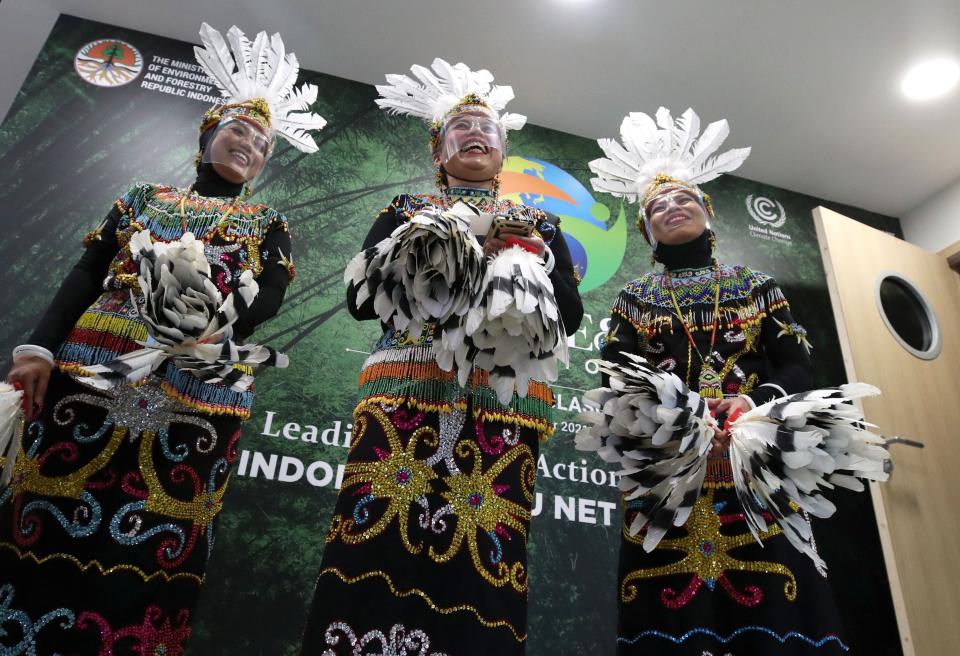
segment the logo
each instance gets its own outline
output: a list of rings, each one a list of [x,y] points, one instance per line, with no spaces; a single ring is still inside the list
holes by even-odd
[[[761,196],[748,195],[745,201],[746,207],[751,217],[759,226],[751,224],[748,227],[749,233],[755,238],[787,244],[791,243],[792,239],[790,235],[779,231],[778,228],[784,225],[787,219],[787,214],[782,204],[777,201]]]
[[[124,85],[134,80],[143,69],[143,60],[140,52],[133,46],[126,42],[115,39],[101,39],[89,43],[79,50],[74,61],[77,74],[88,83],[102,87],[115,87]]]
[[[608,207],[597,201],[583,185],[563,169],[545,161],[519,156],[509,156],[505,162],[501,176],[501,196],[552,213],[560,218],[562,231],[576,268],[582,279],[579,289],[581,294],[601,286],[613,276],[622,263],[626,248],[627,226],[622,207],[614,223],[610,225],[611,215]]]
[[[757,222],[770,228],[780,228],[786,221],[786,213],[782,205],[777,201],[760,196],[748,195],[746,199],[746,207],[751,217]]]

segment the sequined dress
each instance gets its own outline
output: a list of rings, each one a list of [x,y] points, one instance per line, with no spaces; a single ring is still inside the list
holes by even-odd
[[[183,235],[183,224],[202,241],[218,288],[226,295],[243,270],[253,270],[262,292],[235,326],[237,337],[249,336],[256,324],[276,313],[292,274],[290,239],[285,218],[264,205],[232,204],[231,198],[205,197],[158,185],[140,184],[119,199],[99,229],[87,236],[85,255],[69,275],[30,341],[53,350],[57,361],[39,419],[27,425],[11,485],[0,492],[0,653],[81,655],[182,654],[190,631],[191,612],[202,582],[242,422],[249,414],[254,393],[202,382],[168,363],[141,385],[122,385],[104,393],[80,382],[78,372],[139,348],[148,335],[135,306],[139,289],[127,242],[136,231],[149,230],[154,240],[171,241]]]
[[[499,403],[485,373],[476,369],[467,388],[460,388],[454,372],[441,371],[431,353],[432,326],[419,335],[400,333],[387,326],[363,367],[359,378],[360,400],[354,412],[354,438],[329,531],[302,649],[303,655],[346,655],[366,644],[364,653],[401,653],[430,655],[521,654],[525,647],[528,574],[526,553],[539,443],[551,433],[552,392],[544,383],[532,383],[525,399],[515,396],[508,407]],[[579,326],[582,311],[570,256],[556,219],[538,210],[528,209],[557,262],[550,276],[568,334]],[[372,246],[426,205],[443,205],[448,199],[406,195],[396,198],[378,217],[363,246]],[[450,198],[460,198],[489,211],[490,197],[485,192],[451,190]],[[357,319],[375,319],[372,307],[357,307],[352,289],[347,301]]]
[[[702,493],[684,527],[672,528],[654,551],[646,554],[642,546],[644,532],[632,538],[626,530],[643,498],[626,503],[619,558],[617,654],[772,656],[810,654],[839,654],[847,651],[837,610],[824,572],[818,572],[811,560],[789,544],[776,525],[760,535],[763,545],[757,544],[746,525],[734,491],[727,454],[710,460]],[[674,247],[668,273],[648,273],[624,286],[613,306],[604,357],[617,360],[623,352],[640,353],[660,369],[672,371],[697,390],[702,357],[717,371],[726,396],[748,395],[755,404],[811,387],[806,331],[794,321],[788,302],[773,278],[743,266],[713,265],[705,237],[683,248]],[[697,345],[696,353],[677,317],[669,289],[671,283],[684,320]],[[719,321],[713,350],[710,346],[718,281],[720,286]]]

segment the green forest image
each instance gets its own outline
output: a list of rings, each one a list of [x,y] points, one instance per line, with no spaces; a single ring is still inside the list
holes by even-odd
[[[277,316],[259,328],[254,339],[289,354],[291,367],[257,376],[255,405],[241,441],[189,647],[193,654],[287,655],[297,653],[337,491],[338,466],[345,464],[359,369],[381,330],[377,322],[357,323],[346,310],[343,270],[360,246],[374,218],[397,194],[432,192],[434,179],[425,124],[414,119],[390,116],[376,108],[374,87],[310,71],[302,79],[320,86],[315,109],[329,121],[317,138],[319,153],[304,156],[281,139],[256,185],[253,200],[268,204],[289,217],[297,275]],[[0,129],[0,196],[3,206],[0,258],[7,283],[0,288],[0,364],[8,371],[10,348],[26,341],[60,282],[82,253],[82,236],[96,228],[116,199],[139,180],[187,187],[191,183],[199,120],[209,103],[144,87],[142,78],[155,57],[193,63],[191,44],[62,15]],[[599,458],[573,449],[581,394],[600,383],[593,363],[610,306],[623,285],[651,268],[650,250],[635,227],[636,207],[591,190],[587,163],[602,154],[594,141],[529,124],[510,136],[510,157],[505,166],[502,195],[558,214],[583,278],[584,321],[570,342],[570,365],[556,385],[555,434],[543,446],[537,487],[539,508],[531,535],[528,654],[614,654],[616,638],[616,577],[620,516],[617,494]],[[728,175],[705,186],[715,207],[720,261],[742,263],[776,277],[793,306],[794,316],[810,331],[819,386],[844,383],[843,366],[811,210],[821,204],[888,232],[899,233],[898,220]],[[895,625],[869,620],[892,609],[869,494],[841,493],[837,517],[818,525],[818,538],[855,653],[900,654]],[[75,54],[88,43],[106,38],[124,40],[142,53],[144,73],[122,86],[100,87],[86,82],[75,70]],[[651,97],[646,106],[621,109],[654,112],[659,100]],[[400,62],[389,73],[403,73],[411,62]],[[735,124],[729,146],[762,145],[737,143]],[[494,71],[508,84],[510,71]]]

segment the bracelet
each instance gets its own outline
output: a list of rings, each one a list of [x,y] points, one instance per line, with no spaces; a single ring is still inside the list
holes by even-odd
[[[544,252],[544,268],[545,272],[549,275],[553,271],[555,267],[555,259],[553,254],[549,246],[546,246]]]
[[[44,347],[30,344],[21,344],[13,349],[12,355],[14,364],[26,359],[31,358],[40,358],[47,362],[51,367],[55,365],[55,361],[52,352]]]
[[[780,398],[788,396],[786,390],[781,386],[777,384],[773,383],[763,383],[757,387],[769,387],[773,389],[777,392],[779,392],[779,396],[775,396],[774,398]]]

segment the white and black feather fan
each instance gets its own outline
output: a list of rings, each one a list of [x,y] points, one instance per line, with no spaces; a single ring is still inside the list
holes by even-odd
[[[471,369],[470,363],[489,372],[489,382],[501,403],[509,404],[515,390],[520,397],[526,396],[530,380],[554,382],[558,376],[559,363],[569,364],[567,343],[552,284],[540,256],[515,245],[501,250],[488,260],[480,301],[468,313],[465,326],[464,346],[456,352],[462,386]]]
[[[459,214],[428,207],[394,230],[391,236],[355,256],[345,270],[344,283],[357,289],[356,303],[360,306],[372,298],[375,310],[380,320],[402,331],[407,330],[418,336],[427,322],[435,322],[439,328],[439,334],[434,334],[434,349],[439,365],[447,371],[454,365],[455,353],[462,345],[463,334],[462,325],[469,310],[477,303],[484,278],[485,263],[482,250],[469,228],[469,220]]]
[[[144,348],[128,353],[102,365],[85,367],[85,371],[95,374],[84,381],[104,390],[119,383],[139,381],[161,366],[168,358],[172,358],[179,368],[206,382],[226,384],[236,391],[247,390],[254,379],[233,366],[237,364],[284,367],[289,363],[286,356],[267,347],[254,344],[238,345],[232,339],[233,325],[253,301],[259,288],[249,269],[242,273],[234,290],[224,298],[211,278],[210,266],[205,257],[203,243],[188,232],[179,240],[166,243],[153,241],[149,230],[133,234],[129,244],[132,259],[138,267],[138,279],[143,301],[138,306],[140,316],[146,325],[150,340],[141,344]]]
[[[735,418],[728,426],[734,486],[751,532],[760,541],[759,534],[769,528],[763,513],[770,513],[791,543],[821,567],[826,567],[814,548],[811,527],[799,511],[821,518],[830,517],[837,509],[822,493],[837,486],[862,491],[861,479],[880,481],[888,479],[886,439],[869,431],[863,415],[850,401],[879,393],[874,386],[856,383],[834,388],[814,390],[771,401]],[[601,370],[610,376],[610,387],[589,391],[584,397],[599,409],[582,413],[579,418],[588,424],[575,435],[576,448],[594,452],[619,469],[620,487],[628,500],[642,497],[640,511],[628,530],[634,535],[646,527],[644,550],[654,549],[670,526],[682,526],[701,491],[711,440],[720,427],[708,413],[705,400],[685,387],[675,375],[649,368],[642,357],[626,353],[629,364],[600,363]]]
[[[0,381],[0,455],[4,460],[3,466],[0,470],[0,491],[8,486],[12,477],[15,461],[19,453],[21,446],[23,411],[22,406],[23,392],[16,389],[8,383]]]
[[[644,496],[644,503],[628,529],[633,536],[647,528],[643,546],[646,551],[653,550],[671,526],[682,526],[686,521],[700,492],[706,469],[706,456],[710,447],[714,424],[704,399],[690,389],[674,374],[652,369],[641,356],[626,354],[630,363],[618,364],[604,361],[600,363],[601,370],[610,376],[610,387],[592,390],[584,396],[587,401],[596,405],[598,409],[582,413],[578,418],[590,424],[577,433],[575,440],[577,449],[597,452],[603,460],[614,465],[619,476],[619,487],[629,501]]]
[[[818,518],[831,517],[837,508],[822,492],[838,486],[858,491],[865,489],[861,480],[885,481],[889,477],[884,465],[889,458],[884,438],[870,432],[862,413],[851,401],[880,393],[877,388],[867,384],[853,383],[836,388],[820,389],[773,400],[743,414],[730,424],[730,456],[736,492],[745,512],[745,519],[755,537],[769,527],[762,513],[770,512],[791,543],[821,566],[826,567],[815,550],[810,525],[796,511],[796,507]]]

